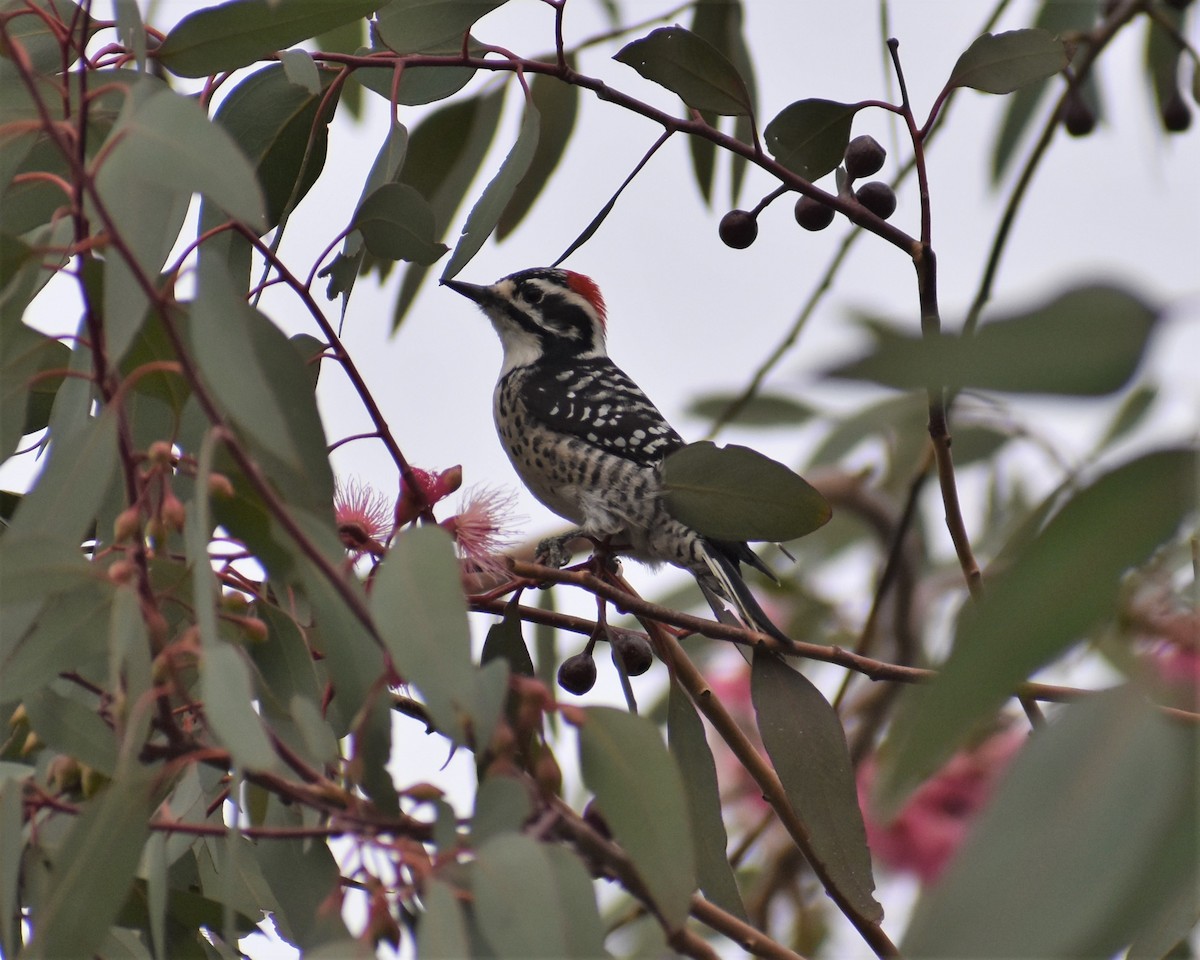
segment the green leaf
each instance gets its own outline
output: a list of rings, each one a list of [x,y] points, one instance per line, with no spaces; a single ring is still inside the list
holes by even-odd
[[[1064,42],[1044,29],[1021,29],[998,34],[985,34],[976,39],[957,61],[945,88],[967,87],[994,94],[1008,94],[1026,85],[1052,76],[1067,67],[1069,60]]]
[[[1097,285],[1071,289],[1038,308],[988,321],[971,338],[945,334],[934,338],[904,334],[869,320],[877,344],[867,356],[829,371],[831,377],[868,380],[901,389],[924,388],[931,386],[1059,395],[1096,396],[1112,393],[1127,384],[1138,367],[1160,313],[1137,296],[1119,288]]]
[[[503,89],[488,95],[453,103],[434,112],[412,131],[401,181],[409,184],[428,200],[434,212],[439,238],[444,236],[470,185],[474,180],[497,129],[503,102]],[[394,313],[393,328],[400,324],[428,270],[419,264],[406,268]]]
[[[605,928],[598,911],[593,881],[579,857],[564,847],[547,845],[542,847],[554,874],[554,884],[561,915],[565,923],[566,950],[563,957],[585,960],[592,958],[607,958],[611,955],[604,948]]]
[[[71,350],[66,345],[22,324],[14,324],[0,339],[0,462],[8,458],[18,447],[21,437],[47,427],[54,393],[62,382],[62,378],[44,378],[31,386],[30,381],[44,372],[67,367]]]
[[[1155,386],[1143,385],[1136,388],[1124,399],[1109,425],[1103,437],[1096,447],[1098,451],[1103,450],[1126,436],[1143,422],[1146,415],[1157,399],[1158,391]]]
[[[279,58],[289,82],[301,88],[310,94],[315,95],[321,92],[321,79],[319,70],[311,54],[301,48],[292,50],[280,51]]]
[[[726,56],[705,39],[679,26],[657,28],[646,36],[628,44],[615,55],[615,59],[632,67],[644,77],[674,92],[690,107],[726,116],[746,115],[752,112],[750,96],[745,83],[738,71]]]
[[[271,64],[240,81],[221,103],[213,118],[240,148],[251,163],[266,203],[266,223],[260,233],[277,225],[304,197],[320,175],[326,159],[329,126],[338,102],[335,95],[324,104],[325,94],[337,74],[328,71],[318,74],[308,54],[293,50],[313,67],[314,89],[296,85],[290,78],[285,64]]]
[[[1200,746],[1194,726],[1168,722],[1133,689],[1119,688],[1066,707],[1063,716],[1036,734],[1018,757],[946,874],[918,903],[901,949],[909,957],[1098,957],[1115,955],[1155,917],[1161,903],[1195,880],[1195,865],[1200,859],[1200,834],[1197,762]]]
[[[117,464],[117,419],[111,408],[104,408],[99,415],[86,421],[78,428],[64,435],[53,438],[48,461],[32,489],[25,495],[7,532],[6,538],[21,533],[79,541],[93,523]]]
[[[787,541],[811,533],[829,520],[832,511],[825,499],[801,477],[785,466],[748,448],[736,445],[718,447],[709,440],[687,446],[668,456],[663,465],[664,488],[668,508],[673,516],[710,538],[729,541]]]
[[[376,26],[379,39],[390,49],[397,53],[404,54],[435,51],[456,53],[461,46],[464,37],[477,20],[503,4],[506,0],[457,0],[453,3],[442,0],[393,0],[379,10]]]
[[[356,779],[365,794],[385,815],[399,817],[399,797],[387,766],[392,756],[392,714],[389,697],[377,689],[360,712],[360,721],[354,732],[353,759],[361,764]]]
[[[61,843],[51,871],[51,884],[40,907],[34,937],[22,955],[35,960],[42,958],[91,956],[96,952],[123,903],[134,876],[149,829],[148,822],[153,805],[152,796],[155,770],[130,762],[104,791],[87,805],[82,815],[73,823]]]
[[[564,153],[574,127],[579,104],[579,88],[548,75],[540,74],[535,76],[530,86],[532,103],[541,118],[540,132],[535,150],[527,171],[518,184],[500,216],[496,231],[497,240],[501,240],[511,233],[524,218],[549,181]],[[568,66],[574,65],[568,57]]]
[[[673,928],[683,923],[688,913],[690,898],[696,887],[692,833],[683,780],[655,725],[643,717],[606,707],[584,708],[585,722],[578,728],[580,765],[584,783],[594,793],[601,813],[614,836],[629,855],[667,923]]]
[[[810,419],[815,415],[814,408],[783,394],[768,394],[758,393],[742,406],[730,422],[754,427],[794,426]],[[727,409],[738,399],[737,395],[726,393],[707,393],[691,401],[686,410],[687,414],[694,417],[713,420],[724,416]]]
[[[417,932],[417,955],[424,958],[464,958],[472,956],[463,911],[452,888],[438,878],[431,878],[426,884],[421,898],[424,906]]]
[[[462,89],[476,74],[475,67],[405,66],[395,90],[395,104],[402,106],[419,106],[445,99]],[[395,80],[395,69],[391,67],[385,68],[364,67],[354,71],[352,79],[390,103],[393,103],[393,84]]]
[[[89,709],[77,700],[60,694],[48,687],[22,699],[28,712],[31,726],[50,747],[87,765],[110,777],[116,773],[118,755],[116,739],[112,728],[101,719],[94,709]]]
[[[518,833],[534,812],[533,801],[528,787],[516,778],[499,775],[490,775],[481,783],[476,794],[471,827],[471,845],[477,849],[492,838],[504,834]]]
[[[434,214],[426,200],[412,187],[406,184],[392,182],[381,185],[362,201],[354,217],[353,226],[360,231],[366,247],[374,256],[385,259],[410,261],[426,265],[432,264],[448,251],[447,245],[435,241],[436,229]]]
[[[1151,18],[1147,26],[1145,57],[1146,70],[1153,90],[1156,107],[1161,118],[1166,105],[1172,100],[1180,97],[1179,64],[1183,51],[1176,38],[1186,32],[1183,10],[1167,7],[1161,11],[1162,22],[1157,18]]]
[[[522,634],[522,621],[517,603],[511,602],[506,605],[502,620],[490,626],[481,654],[481,664],[485,665],[493,660],[502,659],[507,662],[512,674],[534,677],[534,669],[532,660]]]
[[[302,840],[279,839],[256,847],[256,858],[264,877],[278,903],[278,909],[272,917],[283,937],[308,955],[311,949],[323,944],[340,943],[350,937],[338,910],[326,905],[339,894],[340,871],[327,844]],[[297,812],[293,821],[277,823],[273,817],[267,825],[301,826]]]
[[[706,898],[726,911],[749,922],[726,850],[728,839],[723,819],[716,767],[704,731],[704,727],[691,702],[678,683],[672,681],[669,692],[667,725],[669,748],[682,774],[691,823],[699,886]]]
[[[183,77],[203,77],[244,67],[276,51],[284,49],[342,25],[368,16],[381,6],[382,0],[342,0],[336,4],[322,0],[230,0],[186,15],[170,32],[157,52],[158,60],[172,72]]]
[[[201,107],[192,99],[168,89],[159,89],[139,104],[113,128],[114,147],[104,161],[97,182],[98,189],[115,214],[113,204],[127,201],[124,187],[132,181],[148,189],[164,189],[174,195],[201,193],[232,217],[261,232],[265,232],[263,201],[247,159],[224,129],[211,122]],[[121,189],[110,197],[106,186],[110,175]]]
[[[507,833],[492,838],[476,851],[472,872],[472,889],[475,912],[481,930],[496,958],[518,960],[533,957],[566,957],[566,917],[558,900],[556,878],[545,850],[537,841],[519,834]]]
[[[207,722],[217,740],[228,748],[236,764],[244,769],[271,770],[278,766],[274,751],[264,731],[260,717],[252,708],[253,690],[249,670],[238,649],[230,644],[213,638],[211,643],[206,644],[201,664],[201,690]]]
[[[470,213],[463,228],[462,235],[441,276],[442,280],[454,278],[474,256],[494,230],[504,210],[530,166],[539,140],[540,116],[533,103],[527,103],[517,139],[496,175],[486,187]]]
[[[431,524],[400,534],[378,572],[371,595],[371,612],[398,672],[408,681],[419,688],[440,731],[459,742],[466,742],[464,719],[471,717],[475,708],[476,672],[471,660],[468,623],[457,561],[449,535]]]
[[[832,171],[839,165],[849,142],[853,118],[859,108],[854,105],[819,99],[806,99],[792,103],[777,115],[765,128],[764,137],[767,148],[779,163],[808,180],[815,181]]]
[[[189,328],[193,356],[210,388],[239,429],[254,442],[256,459],[294,504],[327,512],[333,496],[333,482],[324,433],[305,363],[283,332],[235,292],[222,264],[202,258]]]
[[[854,771],[841,721],[819,690],[809,680],[772,653],[755,648],[751,678],[751,694],[762,742],[784,787],[793,810],[808,829],[815,854],[824,865],[836,888],[864,915],[878,923],[884,913],[873,895],[874,883],[862,815],[858,803]]]
[[[0,775],[0,951],[6,956],[16,957],[20,943],[20,929],[19,890],[22,858],[26,841],[23,824],[23,784],[20,779]],[[34,773],[33,767],[25,767],[29,777]],[[19,765],[5,764],[11,768]]]
[[[1034,671],[1057,657],[1116,611],[1119,580],[1127,569],[1140,563],[1173,534],[1188,511],[1194,509],[1197,478],[1195,451],[1180,449],[1150,453],[1109,471],[1072,497],[1033,540],[990,581],[982,597],[962,612],[952,653],[932,683],[904,690],[882,758],[876,796],[881,810],[888,815],[982,723],[990,719],[1017,685]]]

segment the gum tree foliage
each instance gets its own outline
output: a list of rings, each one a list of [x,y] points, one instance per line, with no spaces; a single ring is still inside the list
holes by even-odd
[[[988,310],[1009,226],[1058,129],[1086,135],[1102,112],[1096,77],[1116,36],[1146,34],[1147,79],[1168,131],[1187,129],[1196,63],[1183,2],[1042,2],[1029,28],[981,36],[962,53],[931,103],[910,103],[894,43],[895,97],[846,104],[794,89],[759,98],[737,0],[685,5],[644,24],[610,4],[614,57],[679,97],[666,111],[578,71],[560,26],[578,0],[548,0],[559,29],[515,52],[492,47],[476,21],[503,2],[238,0],[193,10],[164,36],[127,0],[108,5],[56,0],[0,3],[0,444],[3,457],[41,457],[30,488],[3,494],[0,560],[0,951],[6,956],[228,957],[266,915],[280,938],[315,956],[371,955],[385,941],[425,956],[589,956],[659,948],[703,958],[734,945],[766,958],[821,953],[822,913],[841,912],[876,956],[1167,955],[1197,922],[1197,713],[1171,702],[1134,644],[1173,617],[1186,624],[1195,557],[1196,457],[1183,445],[1110,456],[1112,444],[1137,433],[1157,389],[1137,372],[1162,306],[1121,287],[1072,283],[1020,314]],[[383,417],[336,327],[355,286],[400,269],[399,319],[422,283],[459,273],[490,237],[515,231],[569,150],[580,101],[598,97],[652,122],[691,145],[691,174],[712,203],[715,164],[732,163],[734,194],[753,165],[778,188],[735,218],[748,233],[769,202],[805,197],[855,225],[830,263],[834,275],[849,243],[888,244],[915,269],[901,318],[862,317],[872,345],[829,375],[898,389],[889,401],[835,416],[760,386],[778,351],[737,395],[701,397],[695,408],[715,421],[827,428],[804,468],[820,492],[745,449],[695,445],[666,471],[676,506],[727,536],[790,540],[836,517],[803,542],[804,559],[772,596],[796,647],[640,598],[606,563],[553,572],[522,561],[488,580],[459,558],[404,456],[405,421]],[[996,177],[1023,162],[965,325],[942,324],[929,203],[906,228],[876,215],[841,162],[862,113],[883,110],[898,117],[903,146],[879,176],[938,193],[926,162],[951,104],[967,88],[1010,99],[994,155]],[[873,814],[885,818],[957,749],[1014,712],[1033,734],[945,881],[926,889],[905,932],[880,908],[855,789],[855,766],[879,748]],[[313,394],[327,367],[347,375],[408,490],[413,520],[355,563],[335,522],[330,446]],[[1124,396],[1105,440],[1044,499],[1029,501],[1003,457],[1022,431],[994,414],[1005,395]],[[362,97],[385,97],[394,109],[369,178],[315,263],[282,262],[277,243]],[[670,677],[662,702],[637,705],[624,654],[616,657],[629,709],[591,706],[554,688],[554,671],[580,635],[635,653],[649,646]],[[408,783],[384,763],[427,734],[473,757],[478,782],[470,808],[452,806],[437,783]],[[822,601],[817,577],[847,548],[874,543],[878,566],[862,575],[871,614],[848,633]],[[761,797],[777,853],[759,857],[721,799],[711,745],[721,740]],[[732,644],[746,652],[757,737],[704,678],[708,656]],[[83,307],[75,337],[48,337],[23,319],[54,275],[77,285]],[[1103,693],[1033,683],[1033,672],[1083,650],[1108,660],[1119,678]],[[958,505],[956,471],[967,463],[992,477],[984,528],[968,532]],[[920,495],[934,487],[957,557],[950,569],[923,545]],[[264,283],[287,287],[311,329],[290,339],[257,305]],[[480,170],[501,112],[503,82],[522,118],[500,169]],[[596,595],[596,621],[556,613],[536,587]],[[871,478],[838,469],[865,442],[885,444],[885,467]],[[804,675],[820,660],[844,672],[835,707]],[[917,611],[931,593],[951,602],[947,644]],[[480,658],[471,652],[467,610],[494,615]],[[341,905],[352,890],[366,907],[348,928]],[[617,197],[595,215],[572,249],[600,230]],[[627,628],[606,624],[608,607],[633,615]],[[823,296],[809,296],[791,340]]]

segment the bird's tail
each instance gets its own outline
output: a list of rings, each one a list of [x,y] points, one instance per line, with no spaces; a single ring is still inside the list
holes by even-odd
[[[740,618],[746,626],[766,634],[789,648],[794,646],[793,641],[776,626],[762,609],[740,573],[739,561],[720,545],[705,541],[702,545],[701,554],[718,590],[713,591],[713,584],[706,584],[703,577],[697,578],[718,619],[722,619],[722,609],[718,598],[710,595],[715,593],[732,602],[736,608]],[[761,569],[766,566],[745,545],[738,545],[757,562],[753,564]]]

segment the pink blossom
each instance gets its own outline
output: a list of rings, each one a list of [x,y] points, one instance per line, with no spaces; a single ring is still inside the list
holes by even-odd
[[[462,483],[462,465],[456,465],[441,471],[430,471],[415,467],[408,467],[406,475],[401,478],[401,493],[396,505],[395,516],[395,526],[399,527],[416,519],[424,509],[431,507],[458,489]]]
[[[515,494],[498,489],[476,487],[467,492],[463,499],[458,513],[440,524],[455,540],[460,557],[486,575],[504,578],[509,573],[500,552],[513,546],[513,539],[503,531],[512,523],[511,511],[515,502]]]
[[[391,535],[393,510],[389,498],[366,483],[353,478],[337,483],[334,498],[335,521],[340,538],[351,555],[356,558],[366,553],[380,554],[383,550],[382,543]]]
[[[993,735],[976,746],[959,752],[937,773],[922,785],[891,823],[883,823],[872,816],[868,800],[876,771],[875,758],[867,759],[860,768],[858,778],[859,803],[863,810],[869,846],[876,859],[895,870],[914,873],[923,883],[932,883],[938,878],[966,836],[974,819],[990,798],[1009,763],[1027,739],[1026,733],[1017,727]]]

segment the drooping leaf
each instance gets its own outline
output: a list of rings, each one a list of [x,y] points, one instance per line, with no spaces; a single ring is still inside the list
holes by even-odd
[[[540,116],[533,103],[527,103],[516,141],[494,178],[488,184],[468,216],[460,238],[441,276],[441,280],[452,279],[471,260],[494,230],[505,208],[530,167],[539,140]]]
[[[745,115],[753,112],[749,92],[737,69],[726,56],[705,39],[679,26],[657,28],[646,36],[628,44],[615,55],[615,59],[632,67],[644,77],[674,92],[690,107],[722,115]]]
[[[307,842],[299,839],[281,839],[259,846],[255,858],[279,907],[272,917],[284,939],[311,955],[310,949],[327,944],[343,945],[350,937],[338,909],[325,906],[338,893],[341,873],[327,844]],[[300,826],[298,811],[292,820],[278,826]],[[267,823],[273,826],[276,822],[276,813]],[[276,811],[279,805],[271,804],[271,810]]]
[[[222,263],[202,258],[195,301],[191,310],[189,333],[194,358],[209,386],[238,428],[252,441],[261,466],[295,504],[315,510],[328,510],[332,501],[333,481],[323,430],[305,363],[283,332],[236,293]]]
[[[1193,903],[1200,850],[1198,742],[1194,726],[1167,722],[1133,690],[1120,687],[1065,708],[1064,715],[1031,738],[939,883],[928,890],[916,908],[901,951],[909,957],[1096,957],[1117,955],[1155,916],[1164,900],[1189,887]]]
[[[442,52],[457,52],[467,32],[477,20],[503,4],[506,0],[459,0],[449,3],[438,0],[393,0],[380,10],[377,19],[377,36],[390,50],[402,54],[437,51]]]
[[[777,115],[764,129],[764,139],[768,150],[779,163],[811,182],[819,179],[835,169],[841,161],[849,141],[853,119],[858,106],[820,99],[806,99],[792,103]]]
[[[511,233],[527,214],[542,191],[562,158],[574,127],[579,101],[579,87],[540,73],[533,80],[530,86],[532,103],[541,118],[538,141],[527,171],[516,187],[497,223],[496,236],[500,241]]]
[[[829,371],[831,376],[848,379],[863,379],[902,389],[936,386],[1064,395],[1099,396],[1124,387],[1136,370],[1158,320],[1158,310],[1127,290],[1104,285],[1077,287],[1036,308],[985,322],[971,338],[945,334],[934,338],[899,333],[894,329],[871,321],[876,346],[867,356]]]
[[[567,955],[566,916],[558,902],[555,873],[543,846],[531,838],[515,833],[504,833],[493,837],[477,849],[472,871],[472,889],[475,912],[482,933],[497,960],[520,960],[531,957],[563,957]],[[513,883],[518,876],[521,883]]]
[[[519,610],[515,603],[510,602],[506,607],[503,619],[490,627],[481,652],[481,664],[485,665],[496,659],[507,660],[511,673],[524,676],[534,676],[533,662],[523,636],[521,626],[522,622]]]
[[[23,779],[34,774],[34,768],[4,762],[3,767],[19,769],[12,771],[13,776],[0,775],[0,950],[7,956],[16,956],[20,942],[20,912],[18,905],[20,871],[25,842],[23,830]]]
[[[113,129],[121,137],[103,163],[97,183],[101,195],[106,198],[105,177],[108,170],[124,184],[131,178],[149,188],[162,188],[174,194],[202,193],[232,217],[261,232],[265,231],[263,203],[253,172],[239,148],[225,131],[213,123],[195,101],[169,89],[156,89]],[[112,200],[120,202],[124,194],[118,194]]]
[[[555,890],[561,914],[565,921],[566,951],[564,956],[576,960],[590,960],[610,957],[604,946],[605,928],[598,910],[592,878],[577,855],[565,847],[548,845],[543,848],[554,875]]]
[[[472,956],[463,911],[453,890],[445,882],[432,877],[426,884],[422,899],[424,907],[417,933],[418,956],[433,958],[467,957]]]
[[[1184,50],[1176,38],[1186,32],[1183,10],[1169,7],[1161,11],[1161,18],[1152,18],[1147,25],[1145,56],[1146,69],[1154,95],[1155,104],[1160,117],[1164,117],[1168,106],[1172,101],[1181,100],[1179,77],[1179,64]]]
[[[744,920],[748,920],[735,877],[726,852],[728,839],[723,818],[716,767],[704,731],[704,727],[691,702],[677,682],[671,682],[668,704],[668,740],[670,752],[675,758],[683,778],[692,827],[698,883],[706,898],[728,912]]]
[[[247,66],[273,52],[284,49],[349,22],[367,17],[382,5],[383,0],[345,0],[332,4],[317,0],[229,0],[188,14],[173,28],[157,51],[157,59],[172,72],[182,77],[203,77]]]
[[[62,538],[78,542],[93,523],[117,463],[117,417],[111,408],[105,408],[98,416],[86,421],[77,429],[53,440],[48,461],[33,487],[23,498],[6,536],[27,532],[49,538]]]
[[[815,855],[820,859],[836,887],[864,915],[878,922],[884,913],[872,894],[875,888],[861,810],[858,803],[854,771],[840,718],[813,683],[770,652],[755,648],[751,678],[751,693],[760,736],[796,814],[808,829]]]
[[[337,103],[336,95],[325,102],[325,94],[336,75],[329,71],[318,73],[310,58],[301,51],[295,51],[313,68],[314,90],[291,81],[286,64],[271,64],[245,78],[223,99],[213,118],[235,141],[253,166],[266,203],[266,229],[276,226],[304,197],[320,175],[327,153],[328,131]]]
[[[91,956],[97,951],[123,903],[141,856],[143,844],[149,831],[148,822],[153,803],[154,769],[130,762],[99,797],[90,802],[63,839],[53,865],[52,884],[40,906],[34,937],[22,955],[39,960],[43,958]]]
[[[22,436],[47,427],[54,394],[63,378],[42,378],[33,382],[40,374],[67,367],[70,351],[63,343],[21,324],[14,324],[0,339],[0,463],[16,450]]]
[[[666,500],[671,514],[706,536],[719,540],[740,541],[785,541],[804,536],[826,523],[831,515],[830,507],[823,497],[801,477],[785,466],[748,448],[736,445],[718,447],[709,440],[687,445],[667,457],[663,469]]]
[[[503,103],[503,90],[485,96],[453,103],[436,111],[412,130],[407,157],[400,180],[411,185],[428,200],[434,212],[439,239],[444,237],[452,219],[477,173],[497,128]],[[412,302],[428,270],[415,263],[406,269],[394,313],[393,326],[398,326]]]
[[[445,735],[465,743],[465,720],[475,712],[476,672],[471,661],[468,624],[457,562],[449,536],[436,526],[422,526],[402,534],[396,541],[380,569],[371,594],[371,611],[398,672],[419,689],[439,728]]]
[[[1065,42],[1042,29],[1021,29],[998,34],[985,34],[975,40],[957,61],[946,84],[946,88],[967,87],[993,94],[1008,94],[1028,84],[1045,79],[1066,68],[1069,62]]]
[[[33,729],[45,743],[54,749],[110,777],[114,775],[117,767],[117,743],[112,728],[101,719],[95,709],[89,709],[76,699],[65,696],[48,687],[23,699]]]
[[[448,250],[446,245],[435,241],[436,227],[432,209],[423,197],[413,188],[406,184],[391,182],[382,185],[364,199],[355,214],[353,224],[361,232],[365,246],[374,256],[387,259],[412,261],[424,265],[432,264]]]
[[[507,833],[518,833],[534,812],[533,801],[528,787],[516,778],[499,775],[491,775],[481,782],[475,798],[474,812],[471,824],[471,845],[477,849],[494,837]]]
[[[919,783],[942,764],[979,724],[990,719],[1016,686],[1035,670],[1061,654],[1116,610],[1119,577],[1130,567],[1140,563],[1173,534],[1186,513],[1194,508],[1197,477],[1194,451],[1178,449],[1150,453],[1113,469],[1073,496],[1047,523],[1035,539],[1011,557],[1007,566],[990,581],[982,597],[962,612],[952,653],[932,683],[903,691],[890,735],[882,752],[876,799],[883,814],[892,814]]]
[[[654,724],[643,717],[606,707],[584,708],[585,722],[578,728],[580,763],[584,784],[594,793],[601,813],[616,839],[629,855],[667,922],[673,926],[682,923],[688,912],[689,899],[696,887],[692,834],[683,781]]]
[[[380,810],[390,816],[399,816],[399,797],[387,766],[392,756],[392,717],[389,698],[375,690],[370,703],[359,711],[359,723],[354,732],[354,751],[351,765],[355,781]]]

